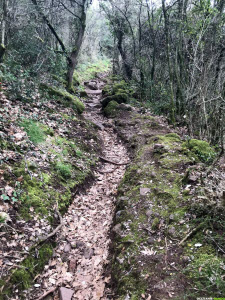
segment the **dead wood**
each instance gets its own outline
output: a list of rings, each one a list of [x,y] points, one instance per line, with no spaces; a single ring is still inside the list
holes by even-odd
[[[58,287],[59,286],[57,286],[53,288],[48,291],[38,298],[37,300],[41,300],[48,296],[50,294],[55,292]]]
[[[130,163],[126,162],[128,163],[120,163],[114,162],[106,158],[99,156],[100,159],[105,162],[116,165],[120,166],[123,165],[127,165]]]

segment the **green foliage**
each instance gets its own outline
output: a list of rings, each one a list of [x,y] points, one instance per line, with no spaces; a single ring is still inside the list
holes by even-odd
[[[186,270],[185,270],[194,281],[197,287],[200,291],[202,290],[206,290],[209,294],[215,289],[218,291],[220,291],[220,295],[224,295],[225,289],[223,277],[225,273],[225,265],[222,259],[212,254],[202,253],[201,254],[201,250],[197,258],[194,259],[192,263],[190,263]]]
[[[39,123],[34,121],[30,119],[24,119],[20,124],[20,126],[24,128],[25,132],[26,131],[29,138],[33,143],[37,144],[42,142],[45,141],[45,134],[43,129]]]
[[[72,169],[70,165],[62,163],[57,163],[56,168],[57,170],[63,178],[67,179],[71,177],[71,169]]]
[[[199,160],[206,163],[210,163],[216,156],[216,151],[210,146],[208,142],[200,140],[194,139],[193,139],[186,141],[183,145],[183,146],[188,148],[189,149],[197,156]]]
[[[78,69],[74,71],[74,80],[81,84],[85,81],[95,78],[98,73],[107,72],[109,71],[111,67],[111,63],[110,60],[106,59],[104,60],[99,60],[95,61],[97,62],[78,65]]]
[[[10,281],[11,284],[16,284],[19,289],[21,290],[26,289],[30,287],[36,275],[40,273],[51,257],[53,253],[53,248],[51,244],[45,244],[38,250],[36,249],[31,252],[28,257],[24,260],[22,264],[13,274]],[[38,257],[37,255],[38,252]]]

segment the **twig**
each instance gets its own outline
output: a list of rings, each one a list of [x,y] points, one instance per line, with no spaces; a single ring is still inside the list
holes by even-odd
[[[117,168],[116,166],[113,170],[105,171],[98,171],[99,173],[104,174],[112,173],[117,170]]]
[[[202,223],[195,228],[191,231],[180,241],[178,245],[180,246],[188,239],[194,234],[198,231],[203,227],[204,224],[205,226],[205,223],[206,222]]]
[[[63,219],[59,211],[58,210],[57,208],[56,211],[58,215],[60,220],[60,224],[49,234],[45,237],[39,240],[37,244],[34,246],[36,246],[44,242],[52,237],[60,230],[63,225]],[[33,249],[33,246],[32,247]]]
[[[43,243],[47,240],[52,237],[59,231],[63,224],[63,220],[61,215],[57,208],[56,211],[58,214],[60,220],[60,224],[49,234],[45,237],[39,240],[36,244],[31,246],[29,250],[29,251],[33,248],[34,248]],[[11,280],[12,276],[15,272],[18,269],[14,269],[10,276],[9,276],[5,282],[5,283],[0,289],[1,294],[7,283]],[[12,268],[16,267],[19,268],[26,268],[26,267],[18,265],[13,265]]]
[[[166,238],[165,236],[165,244],[166,248],[165,259],[165,264],[168,265],[167,259],[168,255],[167,256],[168,250],[167,236]]]
[[[225,253],[225,252],[218,244],[210,235],[206,234],[215,244],[218,248],[218,250],[222,252],[224,255]]]
[[[6,227],[10,228],[14,233],[18,233],[18,231],[9,225],[5,223],[4,223],[0,225],[0,228],[5,226]]]
[[[128,163],[120,163],[114,162],[106,158],[99,156],[100,159],[105,162],[116,165],[120,166],[121,165],[127,165],[130,163],[126,162]]]
[[[50,294],[55,292],[55,290],[59,287],[57,286],[53,288],[48,291],[41,296],[42,297],[37,298],[37,300],[41,300],[48,296]]]

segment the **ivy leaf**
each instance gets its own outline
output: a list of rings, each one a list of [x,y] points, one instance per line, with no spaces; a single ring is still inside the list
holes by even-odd
[[[4,194],[0,197],[4,200],[2,201],[6,201],[10,199],[9,198],[7,195]]]
[[[15,202],[17,202],[17,198],[13,197],[12,196],[12,201]]]

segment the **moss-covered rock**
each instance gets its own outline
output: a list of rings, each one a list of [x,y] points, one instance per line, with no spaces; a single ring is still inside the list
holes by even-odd
[[[116,101],[111,101],[104,109],[104,114],[108,117],[115,117],[117,113],[119,105]]]
[[[59,99],[63,100],[65,105],[70,106],[79,114],[83,114],[81,113],[85,110],[85,106],[84,105],[79,98],[69,93],[65,90],[59,89],[43,84],[42,83],[41,88],[45,90],[51,95],[59,97]]]
[[[126,103],[128,99],[128,95],[124,93],[120,93],[122,94],[116,94],[111,96],[107,96],[107,97],[101,100],[101,103],[104,109],[111,101],[113,101],[119,103],[117,104]]]

